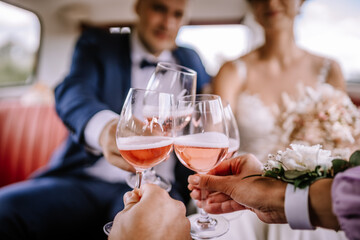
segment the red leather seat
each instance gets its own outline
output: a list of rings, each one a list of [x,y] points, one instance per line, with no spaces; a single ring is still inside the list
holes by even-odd
[[[43,166],[46,165],[55,149],[62,143],[68,134],[67,130],[57,115],[53,105],[35,105],[27,106],[23,105],[18,101],[0,101],[0,187],[12,183],[27,179],[31,173]]]
[[[360,96],[352,96],[351,98],[353,103],[360,108]]]

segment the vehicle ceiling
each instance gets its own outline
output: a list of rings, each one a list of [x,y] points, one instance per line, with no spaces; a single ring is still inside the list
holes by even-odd
[[[98,23],[123,22],[132,22],[135,18],[133,7],[135,0],[3,0],[6,2],[22,7],[26,8],[37,13],[40,17],[47,20],[50,16],[64,18],[61,20],[74,21],[81,21]],[[190,18],[192,22],[200,23],[227,22],[232,22],[241,21],[242,18],[246,10],[246,5],[245,0],[190,0],[191,10]]]

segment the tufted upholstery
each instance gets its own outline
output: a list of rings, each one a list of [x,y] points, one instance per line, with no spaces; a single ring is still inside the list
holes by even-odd
[[[54,150],[58,147],[68,134],[66,129],[57,115],[53,105],[33,105],[27,106],[23,105],[18,101],[3,101],[0,101],[0,187],[5,185],[23,180],[29,177],[29,175],[42,166],[46,165]]]

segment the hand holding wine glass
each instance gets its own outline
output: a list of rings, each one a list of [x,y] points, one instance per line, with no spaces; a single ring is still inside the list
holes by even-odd
[[[107,161],[114,166],[129,172],[134,172],[135,174],[135,170],[134,167],[125,160],[121,155],[118,149],[117,150],[116,140],[115,138],[118,119],[114,119],[108,123],[104,128],[100,136],[100,141],[99,141],[103,151],[103,154]]]
[[[241,210],[248,209],[244,206],[251,206],[255,201],[256,197],[249,199],[248,195],[242,193],[248,191],[250,183],[256,185],[260,186],[265,182],[257,180],[257,177],[243,179],[244,177],[252,175],[261,175],[263,168],[262,164],[253,154],[246,154],[222,162],[220,165],[213,169],[207,175],[192,175],[188,178],[189,184],[189,188],[191,191],[191,197],[196,200],[201,200],[201,191],[206,191],[208,194],[206,203],[197,201],[198,207],[204,208],[211,213],[216,214],[226,214]],[[252,195],[257,196],[264,194],[264,189],[258,188],[258,192],[252,192]],[[263,197],[260,197],[259,200]]]
[[[141,187],[142,174],[144,170],[153,167],[166,159],[172,150],[173,144],[173,132],[174,122],[172,117],[174,104],[173,94],[161,93],[155,91],[131,88],[123,106],[117,126],[116,133],[116,142],[119,152],[126,161],[136,169],[136,181],[135,188]],[[104,228],[104,232],[108,233],[112,223],[108,223]]]
[[[178,101],[177,109],[183,110],[188,108],[191,112],[189,122],[187,125],[178,130],[178,134],[174,141],[174,149],[176,154],[183,165],[195,171],[201,175],[206,173],[215,167],[224,160],[227,154],[229,146],[229,142],[226,122],[220,97],[215,95],[204,94],[181,97]],[[229,224],[227,220],[220,216],[215,216],[211,217],[202,209],[200,209],[200,214],[196,214],[189,217],[191,224],[191,234],[194,239],[208,239],[221,236],[227,232],[229,228]],[[201,201],[205,200],[205,196],[201,196]]]
[[[189,239],[190,235],[190,225],[188,220],[186,217],[186,209],[183,203],[170,197],[170,196],[164,189],[152,184],[146,184],[141,186],[140,190],[128,192],[124,195],[124,209],[115,216],[114,221],[114,225],[108,239],[115,239],[113,240],[126,239]]]

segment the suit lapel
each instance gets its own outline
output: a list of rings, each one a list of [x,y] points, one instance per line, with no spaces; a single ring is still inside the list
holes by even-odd
[[[123,104],[127,95],[128,91],[131,86],[131,65],[130,34],[120,34],[117,42],[118,48],[118,57],[119,61],[118,68],[118,75],[116,79],[116,83],[113,83],[117,86],[112,90],[116,91],[114,98],[116,98],[116,112],[120,112]]]
[[[123,76],[124,79],[123,84],[124,87],[123,88],[124,96],[126,97],[128,90],[131,86],[131,73],[132,65],[131,56],[130,35],[128,34],[126,34],[123,39],[124,43],[120,46],[124,46],[122,49],[122,53],[120,54],[120,58],[122,58],[121,65],[120,67],[122,68]]]

